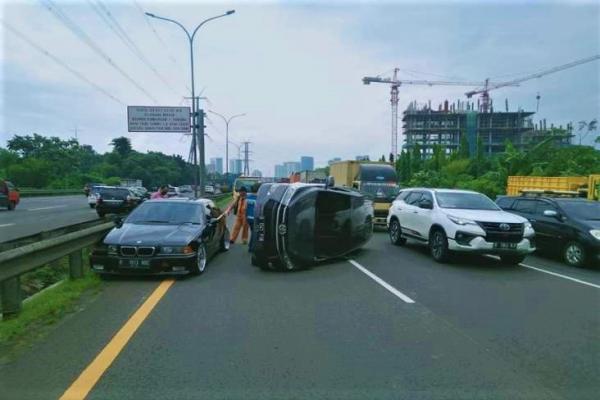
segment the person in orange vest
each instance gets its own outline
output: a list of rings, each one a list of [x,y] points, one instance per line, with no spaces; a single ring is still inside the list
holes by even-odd
[[[238,191],[239,195],[238,196],[227,209],[227,213],[230,214],[232,209],[236,217],[232,233],[230,237],[230,243],[234,244],[241,229],[242,233],[242,240],[243,244],[248,244],[248,238],[249,226],[247,220],[247,188],[243,186]]]

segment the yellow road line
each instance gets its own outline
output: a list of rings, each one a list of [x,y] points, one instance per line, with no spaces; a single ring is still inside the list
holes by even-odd
[[[134,334],[175,281],[172,278],[161,282],[149,297],[129,319],[111,340],[64,393],[59,400],[77,400],[84,399],[117,357]]]

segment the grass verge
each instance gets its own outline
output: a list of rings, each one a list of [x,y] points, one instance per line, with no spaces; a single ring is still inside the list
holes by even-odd
[[[47,328],[61,319],[64,315],[75,310],[79,300],[84,292],[99,289],[101,281],[95,274],[88,271],[82,279],[73,280],[67,279],[55,286],[41,292],[24,303],[22,311],[16,318],[0,321],[0,359],[4,352],[4,357],[16,349],[42,336],[47,332]]]

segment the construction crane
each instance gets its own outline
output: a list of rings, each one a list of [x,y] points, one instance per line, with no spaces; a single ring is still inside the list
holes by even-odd
[[[391,155],[395,158],[398,154],[398,148],[397,144],[398,138],[398,88],[402,85],[419,85],[434,86],[438,85],[457,86],[470,86],[479,87],[490,83],[488,82],[467,82],[445,81],[415,80],[398,80],[397,76],[400,68],[395,68],[393,71],[393,78],[371,77],[364,77],[362,80],[365,85],[368,85],[372,83],[381,83],[390,84],[391,88],[391,128]],[[507,86],[517,86],[517,84],[511,84]]]
[[[490,103],[489,99],[489,91],[508,86],[514,86],[526,81],[554,73],[580,65],[586,63],[600,59],[600,55],[595,55],[593,56],[581,59],[545,70],[532,74],[509,81],[494,84],[490,84],[488,79],[486,79],[482,89],[479,89],[468,92],[464,94],[469,98],[480,93],[481,97],[481,112],[488,112]],[[539,106],[539,93],[536,98],[538,101],[538,108]]]

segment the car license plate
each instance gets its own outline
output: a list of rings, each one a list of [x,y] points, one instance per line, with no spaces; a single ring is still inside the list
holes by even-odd
[[[120,267],[131,268],[148,268],[150,265],[150,260],[130,259],[120,259],[119,263]]]
[[[494,243],[494,248],[501,249],[516,249],[517,247],[517,243],[495,242],[497,243]]]

